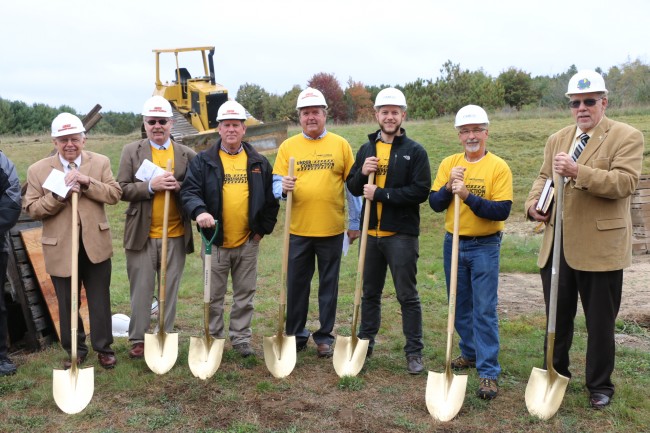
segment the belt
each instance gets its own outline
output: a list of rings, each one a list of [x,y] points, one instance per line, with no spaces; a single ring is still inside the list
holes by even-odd
[[[468,241],[475,240],[479,240],[493,237],[497,236],[501,236],[501,232],[500,231],[493,234],[481,236],[471,236],[459,235],[459,240]]]

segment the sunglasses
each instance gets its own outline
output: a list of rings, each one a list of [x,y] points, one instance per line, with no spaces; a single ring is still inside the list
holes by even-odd
[[[573,100],[568,103],[569,107],[575,109],[579,108],[581,103],[582,103],[587,107],[592,107],[596,105],[596,102],[604,98],[605,97],[600,97],[602,98],[595,99],[591,98],[582,100]]]
[[[170,120],[162,119],[158,119],[156,120],[147,120],[146,122],[147,124],[152,126],[158,123],[163,126],[167,124],[169,121]]]

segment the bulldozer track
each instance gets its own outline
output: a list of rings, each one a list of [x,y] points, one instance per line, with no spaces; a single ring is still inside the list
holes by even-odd
[[[191,135],[198,134],[199,131],[191,125],[183,115],[179,111],[174,108],[172,108],[174,123],[172,128],[171,135],[173,140],[178,143],[183,144],[183,137],[187,135]]]

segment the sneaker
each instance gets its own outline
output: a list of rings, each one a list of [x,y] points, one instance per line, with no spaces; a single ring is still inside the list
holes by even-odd
[[[424,369],[423,361],[422,360],[422,356],[418,355],[409,355],[406,357],[407,363],[407,371],[411,374],[416,375],[421,373]]]
[[[494,399],[497,395],[498,391],[498,384],[496,380],[485,378],[480,378],[480,384],[477,392],[477,396],[481,398],[486,400],[490,400]]]
[[[243,357],[255,356],[256,354],[252,347],[251,346],[248,342],[244,342],[244,343],[235,344],[231,347],[235,350]]]
[[[451,367],[454,369],[463,369],[476,368],[476,361],[474,360],[469,360],[465,358],[461,355],[451,361]]]
[[[0,359],[0,377],[12,375],[16,373],[17,369],[16,365],[8,358],[3,358],[5,359]]]

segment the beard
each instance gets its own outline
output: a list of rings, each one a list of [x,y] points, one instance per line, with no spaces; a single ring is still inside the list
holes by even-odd
[[[383,134],[389,135],[391,136],[396,135],[399,133],[401,126],[401,121],[400,123],[386,124],[380,124],[380,128]]]

